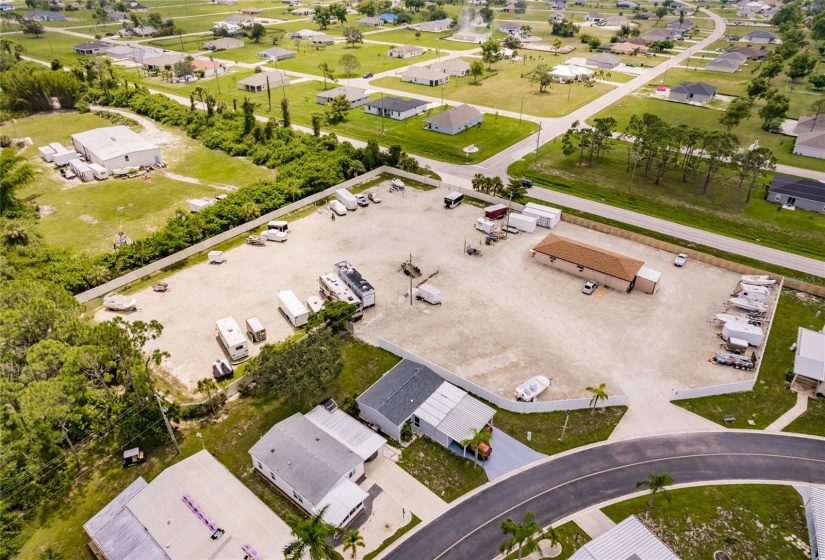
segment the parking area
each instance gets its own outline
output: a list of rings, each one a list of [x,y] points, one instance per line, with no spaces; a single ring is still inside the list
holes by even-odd
[[[154,344],[172,354],[164,366],[190,388],[211,372],[210,365],[223,351],[216,337],[215,320],[232,315],[241,326],[246,317],[256,315],[267,329],[269,342],[281,340],[295,332],[277,308],[277,292],[290,289],[302,300],[318,293],[318,276],[333,271],[333,263],[348,259],[376,289],[377,303],[356,326],[357,336],[373,343],[383,337],[496,393],[511,397],[516,386],[534,375],[545,375],[553,382],[540,401],[589,396],[586,387],[606,383],[608,394],[623,394],[623,383],[642,383],[665,396],[675,389],[736,382],[753,374],[707,362],[721,342],[711,321],[723,308],[740,276],[693,260],[681,269],[672,265],[674,254],[563,222],[552,232],[644,261],[647,266],[662,272],[661,288],[654,296],[635,291],[629,294],[600,287],[590,297],[581,293],[584,280],[535,262],[528,253],[549,231],[539,227],[534,233],[514,235],[492,246],[483,245],[483,235],[472,227],[481,210],[466,203],[449,211],[442,206],[445,190],[388,193],[388,183],[375,187],[384,200],[334,220],[319,212],[290,224],[289,242],[261,247],[245,245],[226,252],[227,262],[221,265],[197,264],[170,276],[168,293],[153,293],[149,287],[135,294],[140,308],[126,319],[160,320],[165,332]],[[413,287],[427,279],[442,291],[443,305],[433,306],[407,298],[411,280],[399,268],[410,255],[423,276],[413,280]],[[470,245],[480,249],[482,256],[468,256],[463,249]],[[99,311],[98,319],[112,317],[111,312]],[[259,348],[251,344],[253,356]]]
[[[490,457],[485,461],[479,459],[477,462],[483,467],[488,477],[491,481],[546,457],[544,454],[537,452],[509,435],[496,428],[490,441],[490,445],[493,451]],[[469,448],[465,451],[457,443],[453,442],[448,449],[471,460],[476,460],[473,451]]]

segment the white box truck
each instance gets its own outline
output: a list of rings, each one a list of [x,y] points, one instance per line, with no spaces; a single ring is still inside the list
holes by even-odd
[[[760,346],[764,337],[762,328],[745,322],[735,321],[729,321],[723,326],[722,333],[722,338],[727,341],[732,338],[745,340],[750,346]]]
[[[216,325],[219,339],[226,349],[233,363],[237,363],[249,357],[249,351],[246,336],[232,317],[227,317],[216,321]]]
[[[347,261],[341,261],[334,264],[334,266],[339,278],[347,285],[356,297],[360,299],[364,308],[370,307],[375,305],[375,290],[369,282],[363,278],[361,274]]]
[[[534,217],[537,219],[537,225],[542,227],[553,228],[561,219],[561,210],[554,208],[533,203],[528,203],[522,211],[523,215]]]
[[[95,179],[100,180],[104,180],[108,179],[108,172],[105,167],[95,163],[89,163],[88,166],[92,171]]]
[[[338,201],[349,211],[356,210],[358,206],[358,202],[356,197],[346,189],[340,189],[335,191],[335,196]]]
[[[523,232],[531,233],[535,230],[537,223],[537,218],[521,214],[511,213],[508,217],[508,226],[513,227]]]
[[[475,221],[474,228],[488,235],[494,232],[498,225],[494,222],[485,218],[479,218]]]
[[[307,323],[309,312],[292,291],[283,291],[278,294],[279,308],[287,317],[294,327],[299,328]]]

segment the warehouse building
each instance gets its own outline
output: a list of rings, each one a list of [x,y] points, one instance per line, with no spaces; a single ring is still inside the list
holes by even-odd
[[[203,450],[166,469],[150,483],[139,477],[83,526],[91,541],[89,545],[96,557],[111,560],[171,560],[197,558],[281,558],[283,549],[292,539],[288,525],[271,510],[207,451]]]
[[[110,173],[117,169],[129,167],[138,167],[161,163],[160,148],[122,124],[117,126],[100,128],[72,135],[72,140],[75,150],[85,157],[87,161],[101,165]]]
[[[451,384],[426,366],[405,359],[400,362],[357,398],[362,418],[379,426],[382,432],[401,442],[402,427],[409,421],[413,432],[424,435],[448,448],[471,437],[474,429],[479,431],[492,422],[495,410],[473,397],[465,391]]]
[[[531,250],[531,257],[536,261],[586,279],[596,281],[608,287],[627,292],[637,288],[647,293],[653,293],[658,290],[661,274],[645,267],[642,261],[550,233]]]

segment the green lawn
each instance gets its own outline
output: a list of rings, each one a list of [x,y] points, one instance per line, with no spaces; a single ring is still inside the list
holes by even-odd
[[[821,398],[809,399],[808,408],[805,412],[787,426],[783,431],[788,432],[807,434],[825,437],[825,399]]]
[[[696,106],[647,97],[647,93],[652,92],[652,86],[625,98],[595,116],[600,117],[611,116],[619,122],[619,130],[623,130],[633,114],[653,113],[660,116],[667,115],[667,120],[672,124],[686,124],[700,127],[707,130],[725,130],[717,121],[722,113],[721,109]],[[777,159],[778,163],[798,167],[825,172],[825,160],[791,154],[795,138],[767,132],[762,129],[762,119],[756,115],[763,102],[757,101],[751,111],[752,116],[730,131],[738,137],[742,146],[748,147],[757,139],[760,145],[771,149]],[[718,73],[692,72],[686,73],[668,72],[667,85],[674,86],[685,80],[702,80],[719,87],[727,83],[724,79],[700,76],[693,77],[692,74],[716,74]],[[806,105],[799,101],[801,94],[796,97],[800,115],[804,114],[812,98]]]
[[[802,560],[810,557],[785,538],[794,535],[807,544],[808,535],[801,495],[791,486],[745,485],[722,485],[669,490],[672,500],[669,504],[661,495],[657,497],[653,508],[647,508],[647,496],[629,500],[605,507],[602,511],[616,523],[634,514],[683,560],[706,560],[712,558],[714,552],[725,548],[725,538],[730,537],[738,541],[731,553],[731,558],[747,558],[753,560],[795,559]]]
[[[326,62],[338,76],[344,76],[343,70],[338,64],[342,56],[346,54],[355,55],[361,67],[355,70],[354,76],[359,76],[366,72],[378,73],[410,65],[410,60],[387,57],[388,46],[384,45],[368,44],[351,46],[344,43],[336,43],[336,45],[316,48],[312,46],[306,41],[302,41],[296,57],[278,63],[278,68],[283,70],[299,72],[321,76],[318,66]],[[436,54],[433,50],[415,58],[416,63],[436,58]],[[282,41],[280,46],[290,50],[295,50],[293,41]]]
[[[477,487],[489,481],[483,468],[472,460],[463,458],[426,437],[419,436],[407,447],[403,449],[398,465],[408,472],[437,495],[447,502],[451,502]]]
[[[536,63],[527,64],[506,62],[500,62],[493,66],[493,72],[487,74],[476,83],[472,77],[451,78],[444,88],[444,97],[448,99],[518,113],[523,109],[524,114],[551,117],[562,116],[590,102],[613,89],[611,85],[596,83],[591,88],[583,84],[562,85],[554,84],[544,93],[540,93],[538,85],[531,83],[529,77],[521,77],[534,70]],[[372,81],[373,85],[407,92],[417,95],[440,96],[442,89],[404,82],[399,78],[388,77]],[[550,63],[556,63],[552,54]]]
[[[559,543],[562,548],[560,554],[552,558],[552,560],[566,560],[581,547],[592,539],[573,521],[570,521],[561,525],[556,528],[559,536]],[[504,560],[517,560],[519,556],[517,550],[504,557]],[[533,550],[529,547],[525,547],[522,551],[522,558],[526,558],[529,553]],[[551,560],[548,556],[539,560]]]
[[[686,182],[681,181],[681,174],[672,169],[660,186],[655,184],[655,172],[648,178],[638,169],[632,183],[626,160],[627,145],[621,142],[600,162],[582,166],[578,165],[579,155],[564,156],[561,151],[561,143],[557,140],[540,147],[538,165],[531,154],[511,165],[507,172],[512,177],[526,176],[534,180],[537,186],[549,188],[577,196],[751,242],[821,259],[825,257],[825,218],[816,212],[777,212],[777,205],[764,201],[762,189],[756,188],[749,204],[745,204],[746,189],[737,189],[738,179],[732,176],[719,176],[712,184],[706,197],[701,195],[702,177],[689,177]],[[622,116],[620,106],[612,115]]]
[[[447,41],[443,39],[454,34],[454,30],[441,33],[420,32],[420,37],[415,36],[416,31],[413,29],[406,30],[402,29],[394,29],[390,31],[385,31],[364,36],[366,41],[377,41],[399,45],[408,44],[432,49],[453,50],[458,51],[478,48],[478,45],[453,41]],[[415,59],[410,60],[412,63]]]
[[[71,134],[99,127],[111,126],[110,122],[90,114],[62,113],[34,116],[17,120],[16,127],[19,134],[31,137],[35,145],[23,152],[39,173],[38,179],[21,193],[22,197],[35,202],[42,207],[48,207],[51,212],[40,221],[38,228],[49,244],[94,254],[109,250],[115,235],[122,230],[134,239],[165,223],[176,208],[187,207],[186,199],[225,193],[225,186],[242,186],[255,180],[275,177],[275,172],[221,152],[211,150],[176,132],[176,146],[161,149],[163,159],[169,163],[169,168],[151,174],[151,179],[115,179],[82,183],[67,189],[68,183],[62,179],[52,165],[43,163],[35,150],[39,146],[58,141],[69,147]],[[180,180],[177,176],[189,177],[190,181]]]
[[[38,38],[30,35],[15,34],[6,36],[16,44],[21,44],[25,49],[24,55],[41,60],[49,62],[56,58],[65,66],[73,66],[75,62],[85,57],[72,52],[72,47],[87,40],[82,38],[57,32],[47,32]]]
[[[626,411],[627,407],[617,406],[599,409],[593,413],[589,410],[571,410],[564,441],[559,441],[565,421],[566,411],[523,414],[498,409],[494,419],[495,426],[538,452],[551,455],[570,449],[586,445],[607,439]],[[531,432],[531,441],[527,439],[527,431]]]
[[[673,403],[723,426],[746,429],[763,429],[792,407],[796,401],[796,395],[785,388],[787,374],[793,370],[794,353],[788,349],[797,339],[799,326],[820,330],[825,322],[825,316],[816,317],[817,312],[825,312],[825,301],[803,293],[785,289],[781,295],[771,328],[769,340],[762,356],[759,377],[753,391],[677,401]],[[800,420],[800,426],[805,427],[816,423],[817,415],[822,418],[822,411],[818,410],[807,420]],[[723,424],[722,417],[726,414],[732,414],[737,418],[734,424]],[[747,424],[751,419],[755,425]],[[819,434],[823,433],[820,425]]]
[[[297,405],[279,400],[267,395],[254,395],[231,403],[225,408],[220,421],[204,420],[179,429],[178,438],[182,453],[175,457],[171,444],[159,449],[150,450],[148,462],[134,469],[124,469],[116,458],[100,455],[92,468],[86,470],[68,498],[59,504],[50,504],[28,521],[24,531],[25,543],[18,558],[33,558],[47,545],[63,552],[65,558],[90,560],[94,559],[87,546],[88,538],[81,526],[138,476],[151,480],[167,467],[201,450],[201,441],[195,434],[201,432],[203,445],[238,478],[281,517],[299,514],[299,510],[252,470],[248,450],[271,426],[300,410]],[[353,391],[362,392],[398,361],[396,356],[357,340],[349,339],[344,349],[345,368],[338,380],[328,388],[328,394],[341,403],[344,397]]]

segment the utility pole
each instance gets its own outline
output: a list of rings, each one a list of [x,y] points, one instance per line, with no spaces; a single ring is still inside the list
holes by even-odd
[[[628,193],[630,190],[630,186],[632,185],[635,174],[636,168],[639,161],[642,157],[640,153],[634,153],[631,157],[634,161],[634,165],[630,181],[628,185]]]
[[[563,441],[568,423],[571,411],[567,410],[562,434],[559,440],[559,441]]]
[[[171,426],[166,415],[166,411],[163,406],[159,395],[155,391],[155,396],[160,410],[166,427],[172,441],[176,449],[178,456],[180,453],[180,449],[178,443],[174,434]]]
[[[215,76],[219,94],[221,94],[221,91],[219,81],[219,74],[216,70]],[[209,60],[214,63],[214,57],[210,57]]]
[[[540,144],[540,140],[541,128],[542,124],[540,120],[539,122],[539,129],[537,135],[537,142],[535,154],[535,163],[537,163],[538,157],[538,152]]]
[[[521,103],[521,105],[519,117],[519,126],[520,126],[522,121],[522,117],[524,101],[524,96],[522,96]]]
[[[381,134],[383,135],[385,131],[384,124],[384,120],[385,110],[383,101],[384,99],[383,92],[381,92]]]

